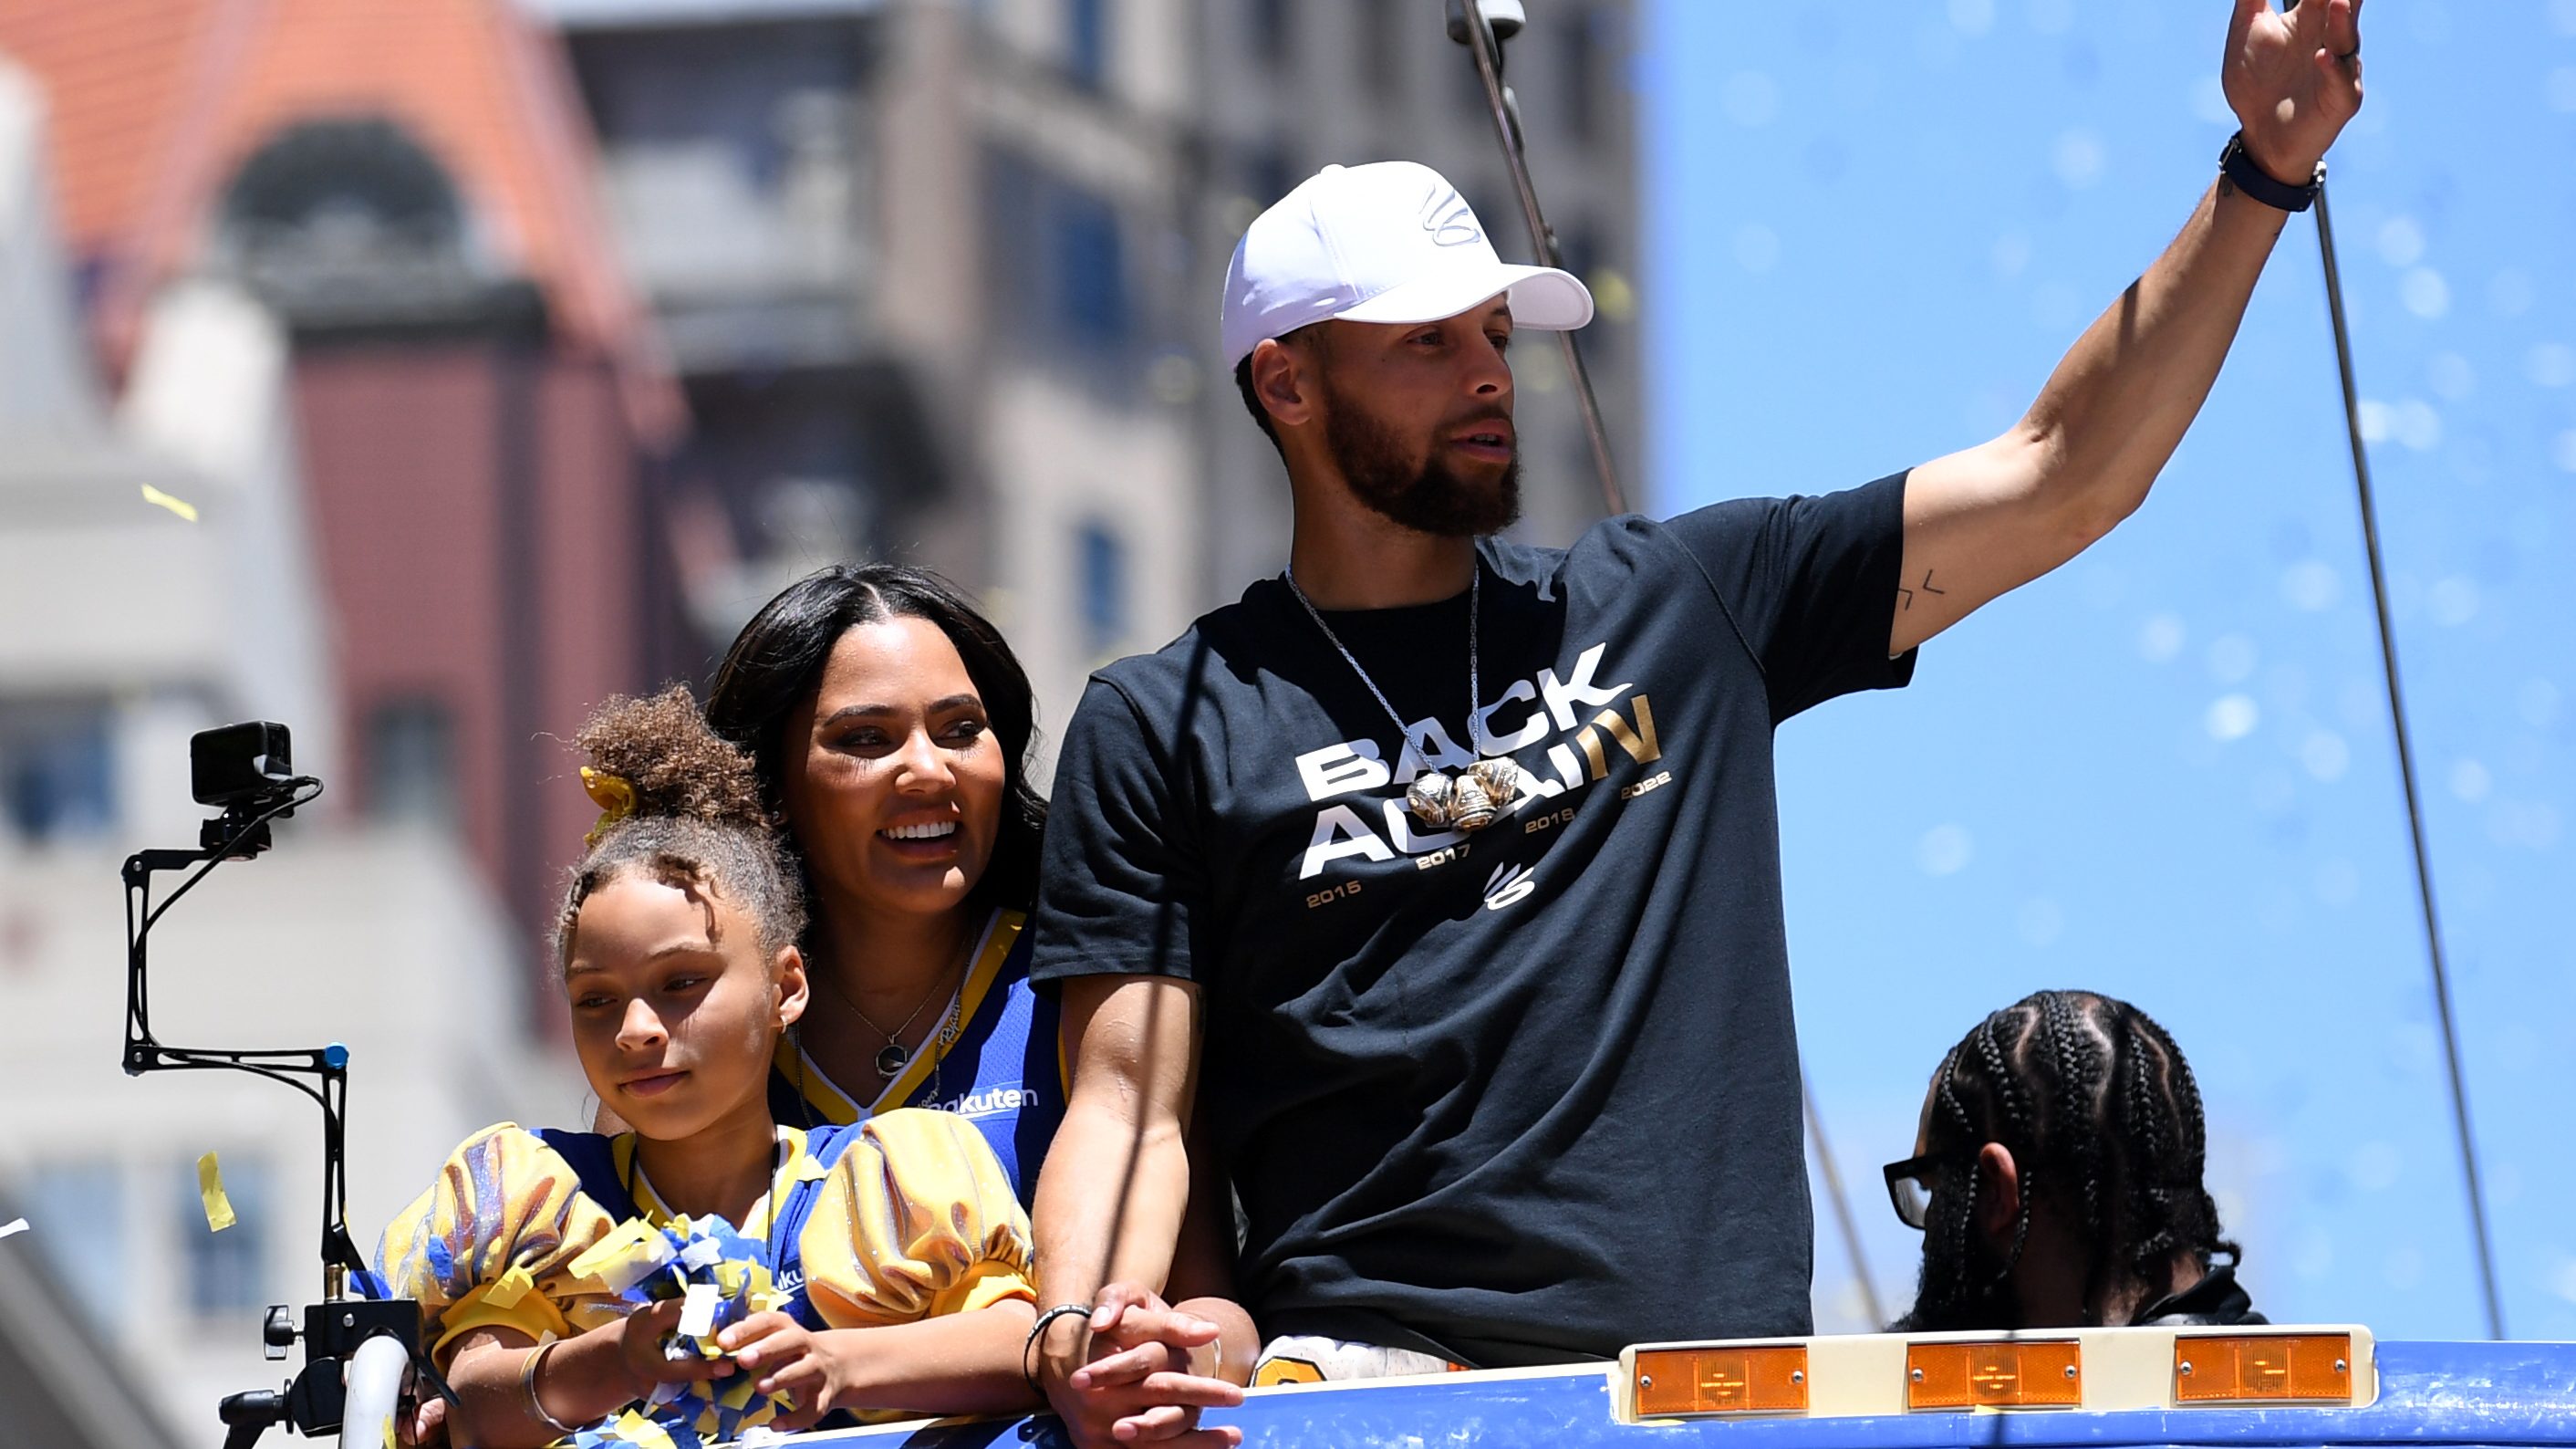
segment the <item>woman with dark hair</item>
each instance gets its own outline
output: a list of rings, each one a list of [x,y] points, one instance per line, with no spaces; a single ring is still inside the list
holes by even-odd
[[[1884,1169],[1899,1218],[1926,1233],[1918,1298],[1899,1331],[2263,1322],[2232,1272],[2241,1252],[2221,1234],[2216,1207],[2203,1185],[2205,1138],[2201,1098],[2188,1065],[2166,1031],[2137,1007],[2093,992],[2041,991],[1988,1016],[1946,1055],[1927,1093],[1914,1157]]]
[[[751,754],[767,807],[784,825],[808,884],[812,918],[804,943],[817,1009],[778,1046],[770,1094],[778,1120],[797,1125],[851,1122],[910,1105],[964,1114],[984,1132],[1024,1202],[1065,1105],[1055,1003],[1030,991],[1025,916],[1033,902],[1045,805],[1026,777],[1035,732],[1033,689],[1006,642],[953,585],[919,568],[873,564],[825,568],[782,591],[743,629],[717,670],[706,712],[712,727]]]

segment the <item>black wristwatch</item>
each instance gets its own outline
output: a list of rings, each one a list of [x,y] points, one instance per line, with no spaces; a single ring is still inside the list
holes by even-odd
[[[2300,212],[2308,209],[2320,192],[2324,171],[2322,162],[2306,185],[2291,185],[2276,179],[2261,167],[2246,150],[2241,129],[2229,138],[2219,158],[2222,173],[2241,191],[2256,201],[2286,212]]]

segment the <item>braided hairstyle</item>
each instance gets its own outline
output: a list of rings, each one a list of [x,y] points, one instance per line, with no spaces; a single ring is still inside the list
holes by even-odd
[[[2034,1200],[2044,1194],[2071,1219],[2088,1254],[2084,1276],[2088,1316],[2104,1286],[2126,1279],[2161,1293],[2176,1254],[2189,1252],[2205,1270],[2215,1253],[2238,1257],[2237,1245],[2221,1236],[2216,1206],[2204,1188],[2205,1138],[2202,1101],[2189,1067],[2167,1031],[2129,1003],[2090,992],[2040,991],[1987,1017],[1946,1055],[1936,1075],[1926,1121],[1926,1151],[1945,1165],[1934,1177],[1917,1302],[1898,1327],[1912,1330],[2017,1327],[2018,1311],[2007,1283],[2027,1244]],[[2009,1247],[1999,1255],[1974,1228],[1982,1146],[1990,1141],[2009,1149],[2020,1177],[2020,1205]]]
[[[676,684],[649,698],[614,697],[590,716],[574,740],[597,771],[621,779],[633,795],[633,811],[607,825],[570,873],[553,931],[553,951],[558,968],[569,962],[580,907],[595,891],[626,874],[639,871],[664,884],[723,896],[755,923],[765,958],[798,941],[806,919],[801,884],[772,823],[752,759],[713,732],[687,686]]]

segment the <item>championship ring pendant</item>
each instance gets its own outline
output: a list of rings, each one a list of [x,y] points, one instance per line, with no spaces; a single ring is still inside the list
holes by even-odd
[[[1521,797],[1521,783],[1517,769],[1504,759],[1480,760],[1457,778],[1432,770],[1419,775],[1407,789],[1406,807],[1427,828],[1473,833],[1486,827]]]

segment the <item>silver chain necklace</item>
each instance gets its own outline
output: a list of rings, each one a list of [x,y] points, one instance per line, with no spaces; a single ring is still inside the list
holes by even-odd
[[[1477,716],[1481,700],[1478,633],[1482,569],[1479,561],[1471,578],[1469,634],[1470,708],[1466,717],[1470,753],[1479,757],[1456,779],[1430,768],[1402,717],[1294,579],[1293,566],[1283,571],[1283,579],[1309,616],[1374,697],[1397,728],[1399,740],[1398,769],[1410,758],[1423,766],[1406,791],[1406,808],[1429,830],[1453,828],[1465,834],[1481,830],[1519,798],[1521,786],[1517,770],[1507,760],[1482,758],[1484,738]]]
[[[901,1074],[914,1055],[913,1049],[905,1046],[899,1038],[909,1030],[936,995],[937,982],[893,1032],[888,1032],[869,1017],[827,972],[820,973],[823,984],[833,997],[872,1031],[884,1038],[886,1045],[875,1055],[874,1066],[881,1079],[889,1082]],[[952,1008],[958,998],[952,995]]]

